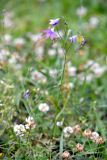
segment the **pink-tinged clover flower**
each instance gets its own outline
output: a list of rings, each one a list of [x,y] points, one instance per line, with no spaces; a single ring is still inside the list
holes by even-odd
[[[43,31],[44,33],[45,38],[50,38],[51,40],[55,40],[57,38],[57,34],[54,32],[54,28],[50,28],[52,29],[48,29]]]
[[[60,19],[58,18],[56,19],[50,19],[50,23],[49,24],[53,25],[51,26],[56,26],[59,22]]]

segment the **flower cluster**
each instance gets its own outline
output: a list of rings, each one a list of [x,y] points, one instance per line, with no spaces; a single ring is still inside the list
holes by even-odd
[[[38,108],[40,111],[45,113],[49,111],[50,108],[48,104],[46,103],[42,103],[40,104],[39,104]]]
[[[33,117],[28,116],[30,117],[26,118],[25,122],[26,120],[26,124],[25,125],[21,124],[15,124],[13,128],[14,128],[14,133],[15,131],[16,135],[21,137],[25,135],[23,134],[25,134],[27,130],[34,129],[36,126],[36,124],[33,118]]]
[[[101,144],[105,142],[104,141],[103,137],[100,136],[99,133],[94,131],[93,133],[90,129],[86,129],[85,131],[84,129],[83,135],[85,138],[90,139],[97,144]]]
[[[74,127],[68,126],[63,129],[65,139],[66,138],[68,138],[73,134],[79,133],[81,130],[80,125],[76,124],[78,125],[72,126]]]
[[[68,126],[63,129],[64,137],[67,138],[68,138],[72,135],[76,135],[76,137],[79,133],[79,137],[81,135],[83,135],[81,136],[87,139],[91,140],[95,143],[98,144],[103,144],[104,142],[104,141],[103,137],[99,135],[99,133],[94,131],[93,133],[90,129],[87,129],[83,131],[82,130],[80,126],[81,125],[76,125],[72,127],[70,126]],[[85,151],[84,150],[84,145],[79,143],[78,142],[75,146],[75,150],[79,152]]]
[[[53,30],[55,30],[55,26],[59,24],[61,20],[62,19],[58,18],[56,19],[51,19],[49,24],[53,27],[49,29],[43,31],[44,35],[44,36],[46,39],[49,38],[52,40],[54,40],[58,38],[62,38],[63,34],[60,30],[61,33],[60,34],[58,30],[58,33]],[[82,45],[84,45],[86,42],[85,38],[83,36],[79,35],[75,35],[71,37],[69,37],[69,41],[72,43],[76,43],[77,42]],[[69,31],[71,30],[68,30],[68,37],[69,35]]]

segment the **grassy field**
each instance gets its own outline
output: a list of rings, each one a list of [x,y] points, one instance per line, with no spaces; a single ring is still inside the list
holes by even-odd
[[[34,0],[0,0],[0,83],[0,159],[7,160],[68,160],[107,160],[107,144],[106,140],[107,136],[107,39],[107,0],[101,0]],[[58,24],[49,24],[51,18],[55,20],[58,18]]]

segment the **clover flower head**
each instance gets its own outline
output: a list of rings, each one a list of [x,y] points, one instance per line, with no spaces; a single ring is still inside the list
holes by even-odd
[[[25,120],[27,124],[25,125],[26,129],[31,129],[36,127],[36,124],[33,118],[34,117],[29,116],[29,117],[25,119],[27,120]]]
[[[83,6],[80,7],[76,9],[78,10],[76,12],[78,16],[85,16],[87,12],[87,8],[86,8]]]
[[[74,126],[73,127],[74,133],[79,133],[81,130],[80,125],[78,124]]]
[[[76,149],[78,152],[82,152],[84,150],[84,146],[82,144],[78,143],[76,145]]]
[[[56,124],[59,128],[60,127],[63,125],[63,122],[61,121],[57,121]]]
[[[15,124],[14,127],[14,131],[16,134],[17,135],[21,137],[25,135],[24,134],[26,131],[25,126],[22,124],[17,125],[19,124]]]
[[[58,18],[56,19],[50,19],[50,23],[48,24],[52,24],[50,25],[55,26],[59,23],[60,19]]]
[[[99,136],[95,141],[96,144],[103,144],[104,142],[104,141],[103,137]]]
[[[72,133],[74,132],[72,127],[70,126],[68,126],[63,129],[64,135],[64,137],[69,138]]]
[[[52,29],[48,29],[43,31],[44,33],[45,38],[50,38],[51,40],[55,40],[57,38],[57,34],[54,32],[54,28],[50,28]]]
[[[85,131],[84,129],[83,136],[86,138],[90,138],[92,135],[92,131],[90,129],[86,129]]]
[[[96,141],[99,136],[99,133],[95,132],[92,132],[92,134],[90,138],[91,140]]]
[[[45,113],[49,111],[49,105],[46,103],[41,103],[38,107],[38,108],[40,111]]]
[[[61,156],[62,158],[66,159],[70,158],[70,153],[68,151],[64,151]]]

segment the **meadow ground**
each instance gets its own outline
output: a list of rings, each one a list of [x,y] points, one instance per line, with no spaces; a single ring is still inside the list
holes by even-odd
[[[106,140],[107,136],[107,54],[107,0],[101,0],[50,0],[0,0],[0,83],[0,159],[7,160],[68,160],[107,160],[107,144]]]

